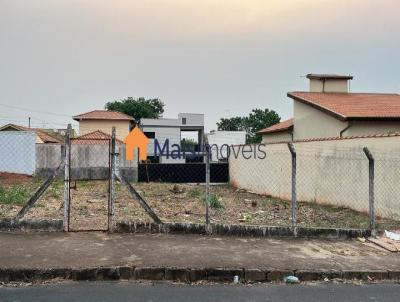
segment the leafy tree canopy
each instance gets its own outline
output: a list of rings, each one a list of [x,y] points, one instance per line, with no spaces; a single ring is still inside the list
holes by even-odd
[[[246,131],[246,143],[260,143],[262,138],[256,132],[264,128],[269,127],[280,122],[280,116],[275,111],[267,109],[253,109],[251,113],[247,116],[239,117],[225,118],[221,118],[217,124],[218,130],[223,131]]]
[[[153,99],[146,99],[142,97],[135,99],[131,97],[126,98],[121,100],[116,100],[111,102],[107,102],[104,109],[122,112],[128,115],[133,117],[136,121],[145,118],[159,118],[163,113],[165,104],[161,100],[157,98]]]

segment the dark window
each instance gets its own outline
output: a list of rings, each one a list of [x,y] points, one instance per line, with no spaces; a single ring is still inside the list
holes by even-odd
[[[153,139],[155,138],[155,132],[144,132],[144,134],[148,137],[146,138]]]
[[[182,124],[185,125],[186,125],[186,118],[182,118]]]

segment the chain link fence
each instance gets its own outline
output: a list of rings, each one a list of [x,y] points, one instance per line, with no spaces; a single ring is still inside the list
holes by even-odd
[[[170,222],[213,224],[333,228],[400,229],[400,215],[398,182],[400,175],[400,153],[396,151],[350,147],[339,147],[329,148],[305,143],[289,145],[283,144],[232,146],[228,159],[218,162],[207,148],[197,154],[196,161],[159,163],[152,161],[138,162],[135,154],[136,161],[125,160],[125,146],[115,138],[66,139],[67,144],[48,145],[36,144],[34,132],[12,132],[0,135],[0,218],[19,218],[64,219],[66,230],[109,230],[120,221],[165,223]]]
[[[230,154],[229,165],[229,171],[230,183],[223,186],[211,186],[212,198],[220,200],[222,207],[211,212],[211,221],[215,223],[233,224],[256,225],[291,226],[291,215],[290,190],[291,181],[290,164],[291,159],[289,149],[285,146],[274,150],[264,149],[259,149],[259,145],[250,145],[246,147],[241,146],[233,147]]]
[[[69,154],[69,205],[68,220],[69,230],[75,231],[82,230],[99,230],[104,231],[108,230],[108,205],[110,197],[111,159],[111,139],[103,138],[79,138],[77,139],[71,139],[70,143]]]
[[[311,149],[304,146],[296,148],[297,158],[297,181],[296,185],[297,195],[297,226],[309,227],[350,228],[360,228],[369,229],[369,223],[368,166],[368,160],[362,150],[335,150]]]
[[[255,193],[246,200],[272,200],[277,210],[282,215],[269,216],[263,224],[270,225],[290,225],[294,227],[341,228],[381,229],[400,229],[400,209],[396,201],[400,196],[398,188],[400,157],[380,151],[371,152],[368,148],[351,148],[339,147],[331,148],[311,146],[304,144],[278,144],[268,145],[267,156],[261,159],[230,158],[230,184],[248,194]],[[237,208],[238,213],[246,208],[246,204],[242,204],[242,209]],[[252,202],[253,207],[257,208],[258,202]],[[247,222],[250,223],[252,217],[250,212]],[[233,208],[232,203],[227,203]]]
[[[56,156],[44,156],[40,144],[36,144],[37,138],[35,131],[2,131],[0,134],[0,218],[6,218],[10,219],[19,218],[59,219],[63,217],[62,208],[62,198],[63,190],[62,181],[47,180],[59,172],[62,164],[61,159],[61,145],[49,144],[50,153]],[[43,175],[38,176],[37,171],[43,172],[40,168],[46,160],[48,167]]]

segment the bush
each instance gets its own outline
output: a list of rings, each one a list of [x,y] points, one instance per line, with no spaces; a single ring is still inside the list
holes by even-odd
[[[215,194],[210,194],[210,207],[214,209],[224,209],[224,207],[221,201],[220,197]],[[205,204],[206,200],[205,195],[204,194],[203,201]]]
[[[5,188],[0,186],[0,203],[7,204],[24,205],[28,200],[30,196],[30,193],[28,189],[24,186],[14,186],[10,188]]]

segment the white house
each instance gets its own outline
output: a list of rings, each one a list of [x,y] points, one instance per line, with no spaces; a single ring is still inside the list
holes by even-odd
[[[368,135],[387,134],[400,132],[400,95],[395,93],[357,93],[349,92],[349,82],[354,77],[348,76],[325,74],[307,74],[310,84],[309,92],[290,92],[286,95],[293,100],[293,118],[259,131],[263,138],[263,143],[283,142],[327,138],[359,136]]]
[[[148,157],[152,162],[169,163],[187,162],[187,158],[183,157],[179,159],[174,159],[169,156],[157,156],[154,152],[154,143],[156,139],[160,147],[168,147],[170,153],[174,150],[176,150],[176,145],[181,146],[181,133],[185,131],[193,131],[197,132],[197,144],[202,145],[204,141],[204,114],[188,113],[179,113],[176,119],[167,118],[153,119],[141,119],[140,126],[145,135],[151,140],[148,146]],[[167,141],[169,143],[165,145]]]

